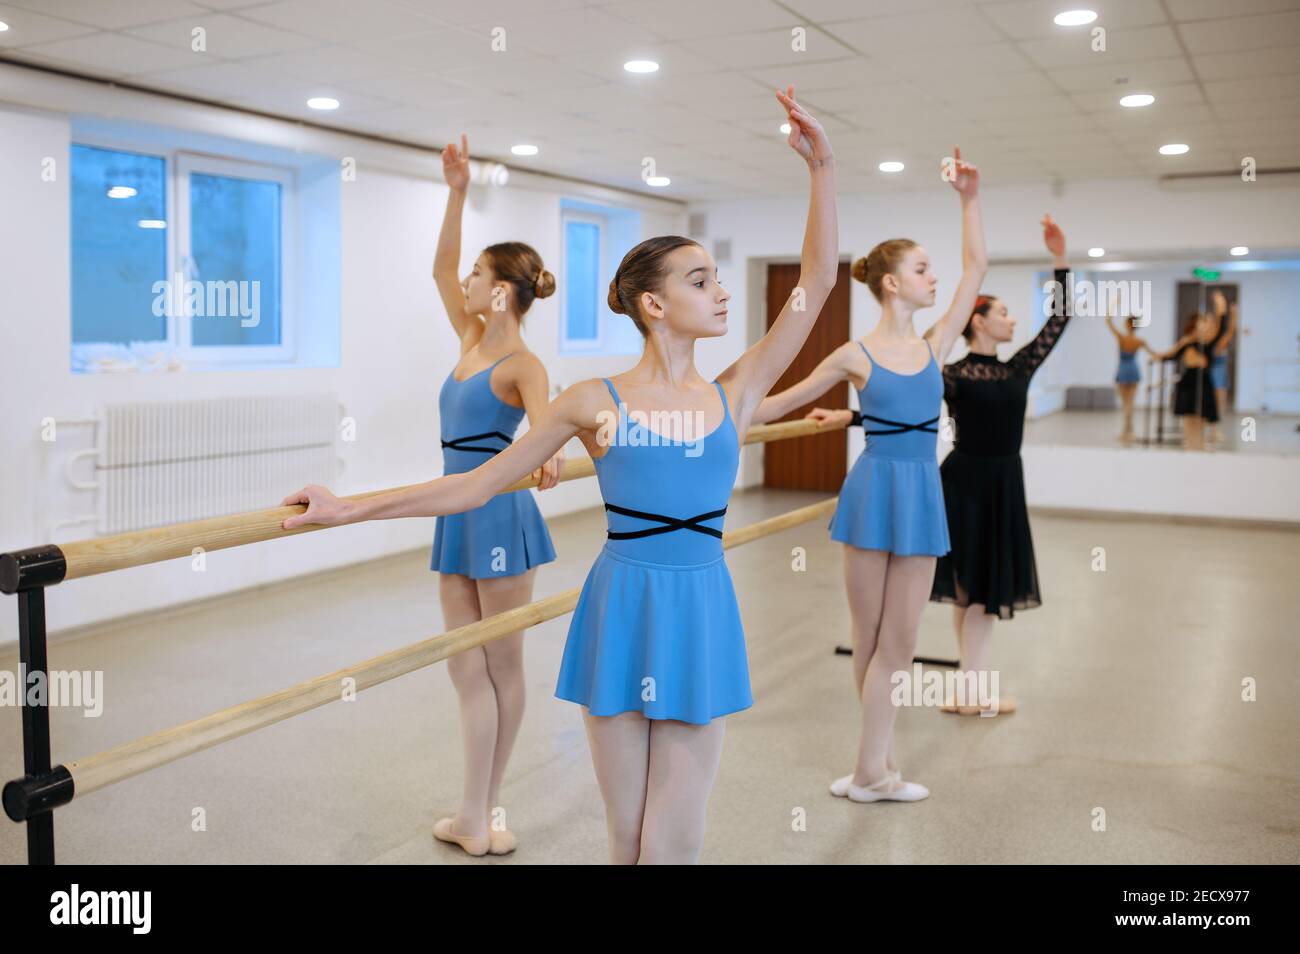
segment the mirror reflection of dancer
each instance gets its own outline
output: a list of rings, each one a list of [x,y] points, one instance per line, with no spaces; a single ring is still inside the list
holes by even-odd
[[[460,150],[452,143],[442,152],[443,170],[449,193],[432,272],[447,315],[460,340],[459,358],[439,394],[444,474],[468,473],[510,444],[525,414],[535,427],[550,401],[547,370],[524,342],[519,328],[533,301],[550,296],[556,282],[533,247],[515,241],[485,247],[462,282],[459,276],[462,213],[469,185],[468,139],[462,134]],[[499,790],[523,717],[525,706],[524,629],[450,657],[446,666],[459,700],[465,768],[461,805],[455,816],[438,819],[433,835],[474,855],[510,853],[517,845],[516,835],[490,816],[498,804]],[[445,627],[453,629],[531,602],[537,566],[555,560],[551,538],[531,491],[523,490],[493,498],[466,512],[437,517],[430,569],[439,572],[439,592]],[[559,452],[542,466],[539,491],[555,486],[564,457]]]
[[[803,380],[762,402],[754,421],[772,421],[821,395],[838,381],[849,380],[858,393],[861,412],[815,408],[806,417],[817,420],[862,424],[867,444],[844,482],[830,527],[831,538],[844,544],[844,575],[853,624],[853,667],[861,705],[861,735],[854,772],[832,782],[831,794],[860,802],[923,800],[930,793],[926,786],[903,780],[893,764],[893,729],[898,710],[892,699],[894,673],[910,672],[922,615],[933,579],[936,558],[950,549],[935,445],[944,381],[940,367],[968,320],[987,267],[978,191],[978,171],[955,150],[952,165],[944,165],[944,176],[961,198],[963,272],[946,313],[920,337],[914,327],[914,313],[935,304],[936,280],[927,251],[909,238],[882,242],[853,264],[852,277],[865,283],[881,306],[881,318],[869,335],[836,348]]]
[[[1180,360],[1183,367],[1174,391],[1174,414],[1183,419],[1185,448],[1191,450],[1205,450],[1205,422],[1218,422],[1217,402],[1209,375],[1210,356],[1216,333],[1214,318],[1202,312],[1191,316],[1188,331],[1167,351],[1154,355],[1157,360]]]
[[[687,237],[661,236],[644,240],[625,255],[608,289],[611,310],[629,316],[646,340],[639,362],[615,379],[588,379],[565,390],[523,437],[473,470],[360,500],[342,500],[315,484],[287,497],[284,504],[307,504],[307,510],[284,520],[286,530],[302,524],[338,525],[372,519],[451,514],[477,507],[542,465],[571,438],[578,435],[592,456],[608,518],[608,540],[592,566],[572,617],[555,695],[581,704],[597,782],[604,799],[611,860],[615,863],[695,863],[702,847],[707,805],[721,757],[726,715],[752,705],[741,613],[723,551],[723,518],[735,484],[741,447],[755,408],[799,353],[836,281],[838,263],[834,160],[824,129],[795,99],[793,87],[776,94],[791,128],[788,144],[808,166],[810,195],[798,287],[767,332],[710,383],[694,365],[697,340],[727,335],[727,293],[719,282],[716,262],[703,247]],[[665,434],[647,425],[662,419],[674,432]]]
[[[1237,303],[1228,304],[1226,296],[1222,290],[1216,288],[1211,297],[1215,318],[1218,324],[1211,350],[1210,376],[1215,392],[1217,409],[1220,420],[1226,418],[1228,407],[1227,380],[1227,351],[1237,331],[1239,311]],[[1214,443],[1221,443],[1225,440],[1220,425],[1217,421],[1211,427],[1209,440]]]
[[[1110,315],[1106,315],[1107,326],[1116,339],[1119,350],[1119,364],[1115,379],[1115,386],[1120,398],[1123,411],[1123,426],[1119,440],[1123,443],[1131,443],[1133,439],[1133,417],[1135,397],[1141,378],[1137,357],[1139,351],[1144,349],[1151,354],[1155,354],[1143,338],[1136,333],[1136,317],[1128,316],[1123,319],[1124,332],[1116,328]]]
[[[1049,214],[1042,220],[1044,244],[1053,257],[1055,285],[1052,312],[1037,335],[1004,362],[997,358],[997,345],[1012,340],[1015,323],[1002,299],[981,294],[962,333],[970,345],[967,355],[943,369],[945,399],[956,426],[956,442],[941,468],[951,550],[937,561],[930,600],[952,604],[960,657],[958,696],[947,700],[944,712],[1008,714],[1016,709],[1014,701],[998,692],[991,698],[972,696],[988,687],[986,661],[994,622],[1041,604],[1020,456],[1030,380],[1064,333],[1071,314],[1065,235]]]

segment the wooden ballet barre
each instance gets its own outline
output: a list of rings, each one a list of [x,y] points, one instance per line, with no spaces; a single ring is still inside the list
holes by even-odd
[[[16,822],[27,820],[87,794],[312,709],[343,698],[345,688],[360,691],[433,664],[455,654],[570,612],[576,605],[582,588],[577,588],[518,607],[204,717],[51,769],[48,773],[16,779],[4,785],[3,801],[6,814]],[[835,510],[837,496],[723,534],[723,546],[728,549],[830,515]]]
[[[55,545],[48,545],[0,555],[0,592],[13,593],[19,590],[192,555],[196,547],[208,552],[329,528],[313,524],[285,531],[281,524],[286,517],[304,512],[301,504],[199,520]],[[745,445],[787,439],[843,428],[840,424],[819,425],[814,421],[806,419],[752,427],[746,436]],[[565,460],[559,479],[563,482],[595,474],[590,456]],[[537,486],[539,481],[528,476],[500,492],[504,494]],[[356,501],[415,485],[352,494],[342,499]]]

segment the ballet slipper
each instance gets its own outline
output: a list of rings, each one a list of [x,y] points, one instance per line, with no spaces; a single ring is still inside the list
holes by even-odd
[[[514,834],[507,829],[499,830],[489,830],[489,854],[496,855],[503,855],[511,853],[517,848],[518,840]]]
[[[848,796],[849,788],[851,787],[853,775],[850,775],[840,778],[832,782],[830,788],[831,794],[837,797],[844,797]],[[886,777],[898,780],[901,778],[899,770],[887,770]]]
[[[999,697],[996,706],[961,706],[956,710],[963,715],[980,715],[987,712],[990,717],[1009,714],[1016,711],[1017,705],[1011,697]]]
[[[900,777],[887,775],[882,780],[864,787],[860,787],[849,783],[847,796],[851,801],[864,803],[889,800],[910,802],[921,800],[929,796],[930,792],[926,787],[917,783],[903,781]]]
[[[490,849],[490,839],[486,837],[474,837],[457,835],[453,830],[454,818],[447,817],[437,821],[433,828],[433,835],[438,840],[458,845],[467,853],[476,857],[487,854]]]

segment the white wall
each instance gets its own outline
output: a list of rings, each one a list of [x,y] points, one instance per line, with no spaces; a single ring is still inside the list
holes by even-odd
[[[0,104],[0,207],[6,210],[0,240],[3,406],[0,422],[0,551],[46,543],[50,522],[91,508],[88,494],[79,499],[59,488],[58,468],[66,452],[84,444],[88,432],[63,427],[54,445],[41,441],[40,422],[45,416],[63,420],[91,418],[104,401],[218,397],[228,395],[333,392],[357,421],[357,441],[338,445],[347,465],[335,489],[346,494],[425,480],[441,473],[437,393],[458,357],[458,346],[429,274],[446,195],[441,181],[403,172],[401,164],[359,161],[356,181],[341,183],[342,273],[342,359],[339,367],[223,372],[72,374],[69,369],[69,201],[65,172],[71,131],[68,116]],[[434,523],[430,520],[383,521],[208,554],[206,572],[196,574],[184,560],[62,583],[47,601],[49,630],[53,631],[192,600],[431,544]],[[464,223],[462,266],[466,268],[483,246],[506,239],[530,242],[549,265],[559,261],[559,210],[562,191],[517,176],[527,187],[472,188]],[[635,357],[559,357],[557,296],[535,304],[526,318],[525,336],[559,387],[629,367]],[[544,515],[593,505],[591,482],[578,481],[538,495]],[[686,218],[680,205],[652,201],[639,204],[646,234],[684,231]],[[17,639],[15,615],[7,599],[0,604],[0,643]],[[41,158],[59,158],[60,181],[40,182]],[[207,109],[191,107],[168,118],[204,126]],[[722,352],[714,348],[700,363],[722,368]],[[53,543],[87,534],[68,531]],[[237,130],[225,116],[221,134]],[[258,120],[247,127],[254,133],[267,122]],[[585,453],[575,439],[569,453]]]

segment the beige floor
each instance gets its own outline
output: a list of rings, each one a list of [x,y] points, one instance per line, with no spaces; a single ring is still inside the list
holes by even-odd
[[[728,558],[744,608],[756,705],[731,718],[702,860],[708,863],[1300,862],[1300,595],[1295,584],[1300,535],[1283,532],[1040,517],[1034,522],[1046,605],[998,626],[994,661],[1021,711],[992,721],[904,709],[898,720],[897,748],[903,770],[935,793],[922,804],[855,805],[829,796],[826,783],[851,769],[856,738],[856,706],[849,659],[831,651],[848,637],[838,551],[819,522],[732,550]],[[85,797],[55,815],[60,862],[307,863],[465,863],[468,859],[428,835],[433,819],[453,809],[459,792],[460,745],[456,704],[445,666],[439,665]],[[82,756],[407,643],[441,630],[435,586],[420,552],[349,572],[268,589],[51,647],[53,668],[105,670],[106,709],[99,720],[57,708],[52,715],[56,762]],[[528,637],[529,709],[502,796],[522,845],[515,855],[478,864],[601,863],[606,860],[602,811],[578,709],[551,696],[568,616],[536,628]],[[603,536],[601,515],[593,510],[552,522],[562,560],[543,569],[538,596],[579,585]],[[820,495],[757,491],[736,495],[727,521],[733,528],[813,500]],[[920,653],[944,658],[954,653],[947,608],[932,605],[925,614]],[[0,717],[0,769],[6,779],[21,773],[19,712]],[[23,827],[0,819],[0,862],[25,859]],[[790,570],[793,546],[808,548],[808,571]],[[1257,680],[1259,702],[1240,701],[1245,678]],[[195,807],[206,812],[207,832],[190,831]],[[1098,545],[1106,549],[1107,572],[1090,569]],[[1092,830],[1096,809],[1104,809],[1106,831]],[[792,830],[795,812],[806,813],[806,831]],[[321,539],[346,546],[346,528]]]
[[[1300,419],[1293,415],[1243,414],[1231,411],[1220,424],[1224,442],[1209,444],[1204,453],[1258,453],[1291,455],[1300,454]],[[1118,447],[1124,419],[1120,410],[1063,411],[1026,421],[1024,443],[1028,446],[1053,444],[1076,446]],[[1155,444],[1156,415],[1152,412],[1149,422],[1144,423],[1144,410],[1140,408],[1135,412],[1134,427],[1138,440],[1130,448],[1142,452],[1167,451],[1183,453],[1181,419],[1165,414],[1165,444]],[[1248,441],[1241,439],[1247,431],[1246,423],[1248,416],[1253,425],[1253,439]],[[1152,443],[1144,446],[1140,439],[1149,432]]]

